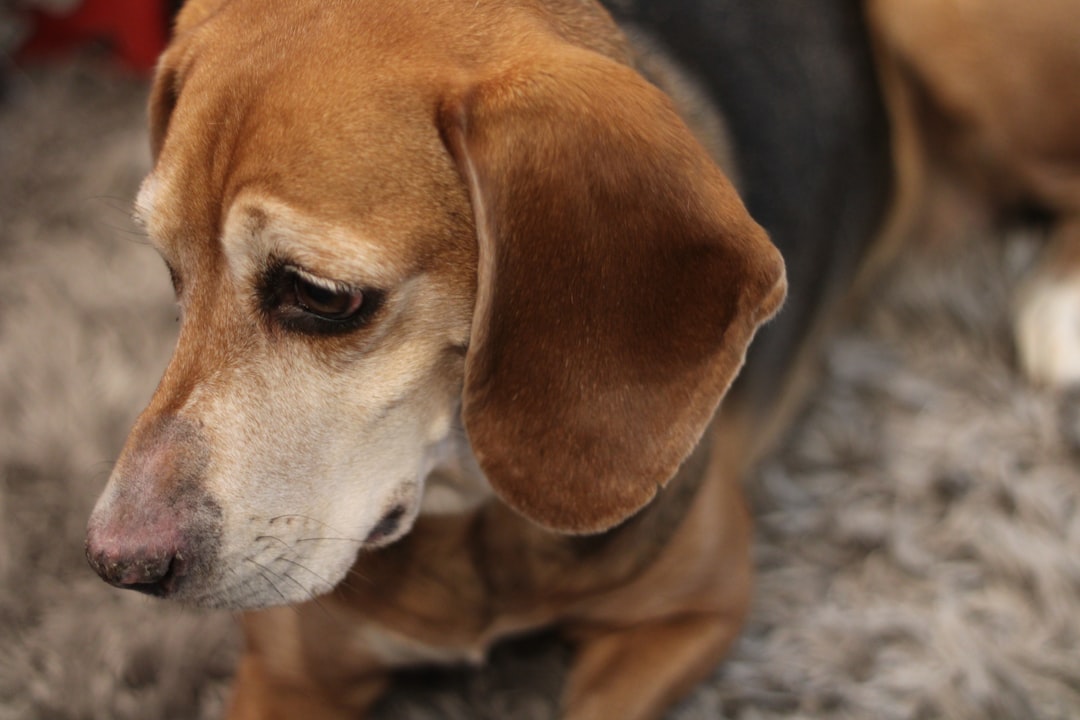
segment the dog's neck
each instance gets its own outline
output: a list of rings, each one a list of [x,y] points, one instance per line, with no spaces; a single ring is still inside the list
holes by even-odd
[[[652,567],[683,522],[710,473],[712,450],[709,433],[651,504],[619,526],[601,534],[586,536],[561,535],[540,527],[490,496],[489,501],[475,501],[475,481],[483,475],[463,476],[446,472],[452,463],[440,465],[434,487],[443,498],[431,498],[433,509],[420,515],[411,531],[397,542],[379,550],[359,554],[351,574],[364,581],[343,583],[333,594],[368,619],[393,626],[406,635],[426,638],[435,645],[481,642],[508,622],[525,629],[549,622],[555,609],[634,580]],[[476,505],[462,512],[446,512],[447,505],[434,509],[448,497],[461,504],[467,499]],[[411,607],[425,607],[425,614],[418,618],[401,611]]]
[[[494,498],[494,493],[476,459],[459,415],[446,436],[428,451],[429,462],[420,516],[452,515],[470,513]],[[648,537],[650,542],[641,543],[642,547],[661,547],[678,526],[704,479],[709,456],[709,432],[703,439],[666,488],[660,492],[656,500],[636,515],[610,531],[596,535],[566,538],[567,543],[576,548],[575,552],[591,554],[601,547],[606,547],[629,535]],[[639,556],[636,561],[647,566],[648,559]]]

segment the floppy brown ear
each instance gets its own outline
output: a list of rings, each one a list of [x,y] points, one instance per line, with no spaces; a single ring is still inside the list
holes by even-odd
[[[223,5],[223,0],[186,0],[176,17],[173,30],[175,35],[181,34],[201,23],[218,10]]]
[[[734,190],[679,119],[665,96],[628,68],[588,51],[568,47],[556,57],[530,60],[527,68],[478,84],[443,106],[441,129],[470,191],[479,243],[478,292],[465,371],[462,418],[477,459],[497,494],[514,509],[543,526],[569,533],[599,532],[614,526],[649,502],[694,448],[739,368],[756,328],[779,308],[786,290],[783,262],[761,228],[750,219]]]

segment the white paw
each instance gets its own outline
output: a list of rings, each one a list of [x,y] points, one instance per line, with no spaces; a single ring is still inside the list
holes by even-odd
[[[1017,294],[1014,328],[1019,361],[1022,369],[1030,380],[1042,385],[1059,388],[1080,383],[1080,275],[1052,277],[1051,273],[1035,271]]]

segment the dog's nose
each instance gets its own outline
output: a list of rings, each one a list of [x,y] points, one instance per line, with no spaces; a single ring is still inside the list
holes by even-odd
[[[190,590],[212,557],[221,531],[221,509],[203,489],[208,450],[199,425],[189,420],[172,415],[152,415],[145,412],[133,430],[109,481],[88,522],[85,550],[89,564],[105,581],[117,587],[134,590],[160,597],[169,597]]]
[[[122,534],[106,528],[97,528],[92,525],[88,530],[86,545],[86,555],[89,563],[102,579],[116,587],[134,590],[159,597],[166,597],[175,593],[186,573],[185,552],[183,538],[175,524],[167,519],[160,523]]]

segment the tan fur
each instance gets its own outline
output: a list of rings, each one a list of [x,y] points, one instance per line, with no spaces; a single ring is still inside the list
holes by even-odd
[[[123,548],[134,505],[192,554],[173,596],[192,603],[243,609],[248,648],[238,676],[232,718],[358,717],[375,700],[395,667],[445,660],[478,661],[498,638],[556,623],[580,645],[563,704],[565,718],[655,718],[717,662],[739,632],[750,592],[749,525],[738,484],[748,431],[735,416],[712,420],[758,326],[776,311],[786,293],[782,260],[666,97],[630,68],[630,49],[604,12],[590,3],[285,3],[271,9],[250,0],[189,3],[178,20],[176,39],[161,61],[150,105],[155,164],[137,203],[149,232],[174,274],[183,320],[178,347],[154,397],[137,424],[90,524],[88,553],[104,575]],[[277,261],[321,282],[386,294],[373,319],[346,334],[290,331],[263,288]],[[173,493],[220,510],[193,545],[188,518],[171,519]],[[426,483],[437,484],[447,497],[424,506]],[[159,450],[172,437],[198,441]],[[377,531],[389,515],[398,519],[390,532]]]

